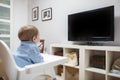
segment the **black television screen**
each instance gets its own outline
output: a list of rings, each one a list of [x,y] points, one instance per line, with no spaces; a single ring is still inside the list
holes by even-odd
[[[68,15],[68,41],[114,41],[114,6],[110,6],[102,8],[86,11],[82,12]]]

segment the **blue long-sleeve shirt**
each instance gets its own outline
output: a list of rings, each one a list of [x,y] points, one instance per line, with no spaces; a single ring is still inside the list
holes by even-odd
[[[22,68],[23,67],[27,65],[38,63],[43,62],[44,61],[42,56],[40,55],[40,51],[37,46],[35,42],[29,41],[22,41],[20,45],[17,49],[13,54],[15,61],[18,66]]]

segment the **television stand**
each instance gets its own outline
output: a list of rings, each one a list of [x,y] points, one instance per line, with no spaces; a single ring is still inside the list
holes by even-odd
[[[75,56],[74,57],[76,57],[76,59],[74,58],[74,61],[80,64],[75,65],[75,63],[73,66],[73,62],[68,60],[68,63],[63,65],[57,66],[55,66],[56,77],[57,76],[59,76],[59,79],[64,80],[98,80],[99,77],[99,80],[120,80],[120,75],[117,73],[113,73],[111,72],[112,68],[112,66],[115,60],[119,58],[120,58],[120,46],[89,46],[85,45],[87,46],[79,45],[67,44],[63,43],[65,44],[54,43],[56,44],[51,44],[50,47],[50,53],[54,54],[55,55],[60,55],[65,56],[69,58],[69,60],[71,56],[68,57],[68,53],[70,56],[71,54],[71,52],[77,55]],[[60,54],[56,54],[57,51]],[[97,56],[97,58],[95,57],[92,56]],[[96,45],[98,44],[99,45],[98,42]],[[68,77],[71,76],[73,77]],[[72,60],[73,58],[72,56]],[[91,60],[92,58],[92,62]],[[60,52],[61,51],[63,52]],[[60,67],[61,66],[63,67]]]

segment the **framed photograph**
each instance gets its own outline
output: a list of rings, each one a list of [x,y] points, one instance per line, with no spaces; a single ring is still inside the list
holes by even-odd
[[[41,17],[42,21],[45,21],[53,19],[52,18],[52,8],[48,8],[41,11]]]
[[[32,21],[34,21],[38,20],[39,16],[39,7],[36,7],[32,9]]]

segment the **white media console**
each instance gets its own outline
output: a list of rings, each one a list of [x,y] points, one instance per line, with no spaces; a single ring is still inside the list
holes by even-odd
[[[69,77],[74,78],[74,80],[120,80],[120,74],[111,73],[110,70],[111,72],[111,67],[114,61],[118,58],[120,58],[120,47],[118,46],[90,46],[80,45],[64,44],[52,44],[51,43],[50,48],[51,53],[55,54],[55,52],[60,51],[59,55],[60,54],[63,54],[61,55],[65,56],[65,54],[70,52],[72,51],[76,51],[78,55],[78,60],[79,64],[75,66],[71,65],[68,65],[64,64],[62,68],[63,68],[63,71],[61,71],[61,75],[58,76],[61,76],[62,80],[69,80],[68,76]],[[93,66],[91,66],[91,58],[93,55],[104,56],[105,61],[104,68],[97,68]],[[56,74],[58,74],[59,73],[61,69],[58,69],[57,65],[56,68]],[[69,70],[71,71],[68,71]]]

